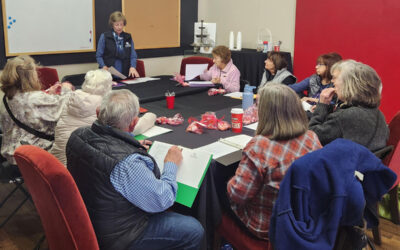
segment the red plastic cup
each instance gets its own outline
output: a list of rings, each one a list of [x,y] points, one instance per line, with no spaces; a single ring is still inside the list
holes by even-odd
[[[242,132],[243,124],[243,109],[241,108],[232,108],[231,111],[231,115],[232,131],[235,133],[240,133]]]
[[[170,109],[174,109],[174,106],[175,96],[166,96],[167,108]]]
[[[274,45],[274,51],[275,51],[279,52],[280,50],[280,46],[278,45]]]

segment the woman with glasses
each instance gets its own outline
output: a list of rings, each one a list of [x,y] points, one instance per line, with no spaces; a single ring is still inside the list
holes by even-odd
[[[291,72],[287,70],[287,66],[288,64],[282,53],[274,51],[272,51],[268,53],[267,58],[265,61],[265,70],[261,80],[259,88],[263,87],[266,84],[270,82],[282,83],[286,85],[292,84],[296,82],[296,78]]]
[[[331,82],[332,78],[330,71],[331,67],[338,61],[342,60],[342,57],[338,53],[332,52],[333,53],[324,54],[320,55],[317,60],[315,70],[316,68],[316,73],[298,83],[289,85],[294,91],[300,95],[302,95],[304,90],[308,92],[308,96],[302,98],[302,101],[306,101],[310,103],[314,104],[318,102],[319,96],[322,90],[326,88],[333,87],[333,83]]]

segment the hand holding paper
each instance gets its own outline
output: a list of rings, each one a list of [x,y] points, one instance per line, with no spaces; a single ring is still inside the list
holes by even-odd
[[[170,148],[167,153],[164,159],[164,163],[168,162],[172,162],[176,164],[178,166],[180,166],[182,162],[183,157],[182,154],[182,149],[181,149],[177,146],[175,145],[171,147]]]

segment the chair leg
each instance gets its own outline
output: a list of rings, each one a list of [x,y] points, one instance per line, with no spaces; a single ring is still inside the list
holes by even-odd
[[[13,211],[2,223],[1,221],[0,228],[2,228],[14,215],[22,206],[30,197],[31,196],[27,196]]]
[[[45,239],[45,235],[43,235],[39,240],[35,246],[33,250],[39,250],[41,245]]]
[[[372,228],[372,231],[375,244],[380,245],[381,245],[381,237],[380,233],[379,226]]]
[[[389,192],[390,197],[389,201],[390,207],[390,211],[392,222],[396,224],[400,224],[400,219],[398,203],[398,185],[391,190]]]

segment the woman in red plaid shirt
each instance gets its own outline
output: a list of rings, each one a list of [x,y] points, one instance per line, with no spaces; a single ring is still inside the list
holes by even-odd
[[[294,91],[285,85],[281,84],[269,84],[259,90],[258,111],[259,121],[255,136],[247,145],[244,149],[240,163],[233,178],[228,182],[227,189],[228,195],[230,200],[231,208],[240,221],[241,225],[245,227],[253,234],[259,238],[268,240],[268,234],[271,214],[274,202],[278,195],[279,185],[292,162],[298,158],[310,152],[321,148],[321,145],[316,134],[308,129],[308,120],[297,95]]]

